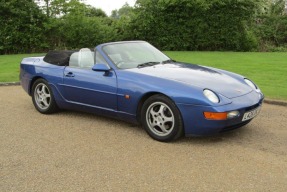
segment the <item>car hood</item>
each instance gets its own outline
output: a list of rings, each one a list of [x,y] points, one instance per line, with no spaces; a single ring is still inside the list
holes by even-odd
[[[194,86],[199,87],[203,89],[209,89],[214,91],[218,94],[220,94],[230,99],[236,97],[246,94],[252,91],[250,87],[243,82],[221,71],[197,65],[192,64],[180,63],[171,63],[167,64],[160,64],[152,66],[139,68],[127,69],[133,72],[165,79],[176,81],[182,83],[189,84],[190,86]]]

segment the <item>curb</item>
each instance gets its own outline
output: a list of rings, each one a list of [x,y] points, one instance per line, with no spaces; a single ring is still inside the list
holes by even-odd
[[[20,85],[20,82],[0,82],[0,86],[11,86]]]
[[[287,106],[287,102],[286,101],[272,100],[268,99],[264,99],[264,103],[275,105],[283,106]]]
[[[287,101],[274,100],[268,99],[264,99],[264,103],[275,105],[283,106],[287,106]],[[20,85],[20,82],[0,82],[0,87],[3,86],[15,86]]]

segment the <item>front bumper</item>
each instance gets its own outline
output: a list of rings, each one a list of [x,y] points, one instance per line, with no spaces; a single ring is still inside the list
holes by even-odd
[[[246,121],[242,121],[244,113],[254,109],[261,106],[263,102],[264,96],[260,93],[253,91],[251,93],[238,97],[231,99],[232,101],[231,103],[226,105],[220,106],[197,106],[185,104],[177,104],[182,116],[184,124],[185,134],[187,136],[199,136],[210,135],[231,130],[241,127],[249,123],[252,119]],[[203,113],[207,111],[210,112],[222,112],[233,111],[237,109],[240,113],[239,116],[231,119],[223,120],[209,120],[205,119]],[[258,95],[261,94],[261,96]]]

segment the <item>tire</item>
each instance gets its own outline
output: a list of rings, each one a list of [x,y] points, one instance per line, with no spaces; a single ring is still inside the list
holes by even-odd
[[[39,112],[45,114],[49,114],[54,113],[58,111],[58,107],[55,101],[54,96],[50,87],[47,81],[43,79],[39,79],[35,81],[32,87],[32,100],[35,107]]]
[[[174,102],[167,97],[159,94],[152,96],[145,101],[142,108],[141,115],[141,121],[145,129],[149,136],[158,141],[165,142],[169,142],[177,139],[183,135],[183,127],[182,118],[180,112]]]

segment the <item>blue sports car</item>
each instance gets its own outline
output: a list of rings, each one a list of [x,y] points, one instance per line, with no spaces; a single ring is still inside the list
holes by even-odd
[[[20,78],[22,87],[32,98],[34,106],[40,113],[47,114],[53,113],[61,109],[68,109],[89,112],[118,118],[129,122],[142,124],[148,134],[155,140],[167,142],[183,136],[196,135],[194,136],[208,135],[231,130],[244,126],[252,120],[260,111],[264,96],[257,85],[247,78],[234,73],[214,68],[174,61],[145,41],[127,41],[125,42],[114,42],[99,45],[93,50],[87,48],[71,51],[49,51],[45,57],[36,57],[24,58],[21,63]]]

